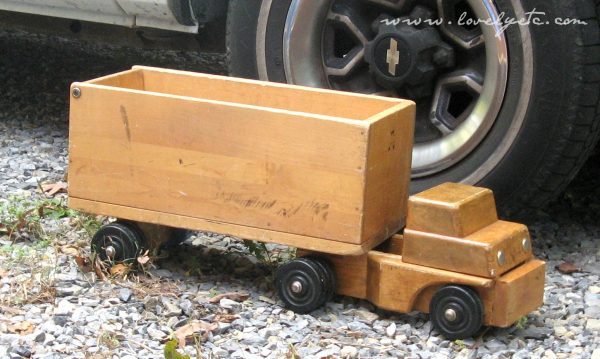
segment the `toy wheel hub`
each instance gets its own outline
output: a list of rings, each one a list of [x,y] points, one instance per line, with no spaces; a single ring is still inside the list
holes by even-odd
[[[297,280],[295,281],[294,281],[290,284],[290,288],[291,292],[295,294],[299,294],[302,293],[304,287],[301,281]]]
[[[115,256],[117,251],[116,250],[112,245],[110,245],[106,247],[105,250],[106,257],[110,259],[114,259]]]
[[[451,308],[447,308],[444,314],[445,319],[449,321],[449,322],[453,322],[457,320],[458,316],[457,312],[453,309]]]

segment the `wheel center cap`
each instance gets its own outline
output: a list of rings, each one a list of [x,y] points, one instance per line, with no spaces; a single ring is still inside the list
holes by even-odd
[[[391,35],[379,39],[376,44],[374,50],[374,60],[377,70],[381,76],[396,78],[400,78],[404,76],[410,67],[412,57],[408,47],[403,40],[395,36]]]
[[[365,61],[370,64],[370,69],[376,80],[383,87],[395,90],[402,88],[411,88],[415,94],[414,98],[420,98],[432,92],[434,78],[438,71],[453,66],[454,62],[454,53],[452,48],[442,40],[436,29],[432,27],[418,28],[402,23],[396,26],[383,24],[379,27],[377,36],[365,46]]]

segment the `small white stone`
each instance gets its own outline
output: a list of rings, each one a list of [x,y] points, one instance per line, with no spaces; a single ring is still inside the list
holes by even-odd
[[[54,314],[57,315],[66,315],[70,314],[74,311],[75,307],[76,306],[68,301],[68,300],[64,299],[60,301],[55,309]]]
[[[590,286],[588,289],[589,292],[593,294],[600,294],[600,287],[598,286]]]
[[[166,336],[167,335],[163,332],[159,330],[152,327],[149,327],[147,330],[148,333],[152,339],[157,340],[161,340],[165,338]]]
[[[222,308],[229,309],[236,309],[241,307],[241,305],[240,303],[233,300],[226,298],[224,298],[220,300],[219,304]]]
[[[600,347],[599,349],[595,349],[592,354],[591,357],[591,359],[600,359]]]
[[[343,358],[354,358],[358,355],[358,351],[357,348],[350,346],[345,346],[341,349],[340,354],[340,356]]]
[[[593,332],[594,331],[600,331],[600,320],[598,319],[588,319],[586,325],[586,329]]]
[[[386,328],[386,335],[390,338],[394,338],[395,336],[397,327],[395,323],[392,323],[391,325]]]
[[[368,323],[369,324],[371,324],[378,319],[379,319],[379,315],[375,313],[369,311],[363,310],[357,310],[354,314],[360,319]]]
[[[380,344],[384,346],[392,345],[393,344],[393,340],[390,338],[385,337],[380,340]]]
[[[555,335],[560,337],[564,336],[567,332],[567,329],[563,326],[556,326],[555,328],[554,326]]]

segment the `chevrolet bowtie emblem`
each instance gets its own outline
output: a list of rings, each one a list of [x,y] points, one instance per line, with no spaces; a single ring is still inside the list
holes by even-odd
[[[386,61],[389,65],[388,70],[391,75],[394,76],[396,75],[396,70],[399,63],[400,57],[400,53],[398,50],[398,41],[392,38],[390,40],[390,47],[387,51],[387,54]]]

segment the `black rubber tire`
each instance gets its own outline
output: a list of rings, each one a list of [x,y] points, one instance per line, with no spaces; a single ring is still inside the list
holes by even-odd
[[[521,93],[524,77],[522,44],[524,40],[519,26],[511,26],[506,31],[509,47],[510,63],[508,89],[503,107],[494,126],[480,146],[456,166],[428,178],[412,181],[412,191],[416,192],[440,183],[461,181],[488,161],[510,131],[510,126],[516,115],[517,104],[524,98],[526,111],[523,123],[505,155],[477,184],[492,188],[502,209],[519,209],[541,206],[559,194],[574,177],[597,144],[600,133],[600,28],[598,24],[599,0],[496,0],[496,6],[508,16],[516,18],[515,7],[521,6],[525,12],[534,10],[547,13],[543,19],[568,18],[586,20],[588,25],[559,26],[554,24],[527,27],[531,35],[533,63],[533,77],[531,93]],[[257,23],[262,0],[230,0],[227,24],[227,46],[229,70],[232,75],[257,79],[256,48]],[[285,82],[281,46],[274,43],[281,40],[281,28],[291,0],[274,0],[268,22],[273,18],[273,28],[268,28],[266,37],[270,42],[267,58],[270,80]]]
[[[335,293],[337,283],[335,273],[330,262],[324,258],[316,257],[311,257],[310,259],[320,266],[322,271],[324,274],[324,283],[323,283],[325,290],[323,294],[323,302],[320,304],[323,305],[332,300]]]
[[[473,289],[467,287],[457,286],[446,286],[439,289],[433,297],[430,303],[430,317],[433,327],[441,334],[449,340],[462,339],[470,338],[480,330],[483,324],[484,316],[483,305],[479,296]],[[457,315],[455,320],[451,321],[447,320],[444,315],[447,309],[453,309]]]
[[[119,263],[133,263],[139,256],[142,252],[144,247],[144,239],[142,234],[132,222],[121,222],[117,221],[103,226],[96,232],[92,239],[91,244],[92,252],[95,252],[103,262],[112,264]],[[117,251],[112,259],[108,257],[105,250],[109,244]]]
[[[312,312],[323,305],[327,300],[327,296],[330,290],[326,273],[320,263],[310,258],[297,258],[279,267],[276,274],[275,285],[279,297],[287,308],[297,313],[303,314]],[[302,291],[299,293],[294,293],[290,287],[294,281],[299,281],[302,285]]]

